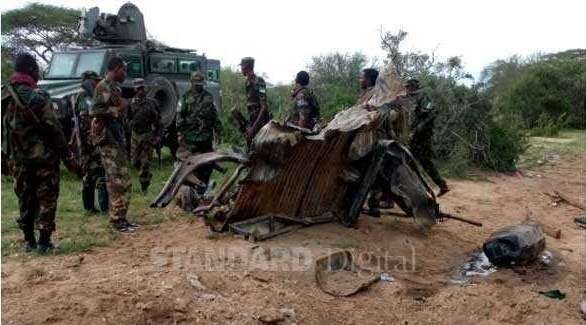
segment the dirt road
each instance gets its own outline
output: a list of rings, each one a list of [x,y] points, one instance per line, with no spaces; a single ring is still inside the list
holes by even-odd
[[[125,236],[113,246],[78,255],[26,258],[18,255],[2,259],[2,323],[7,324],[163,324],[186,323],[254,324],[258,323],[345,324],[575,324],[582,322],[578,305],[585,295],[585,230],[577,227],[573,220],[581,211],[563,203],[553,206],[551,199],[541,193],[557,190],[584,203],[584,154],[548,166],[512,175],[495,175],[483,181],[452,181],[453,189],[441,202],[443,210],[482,221],[485,227],[478,228],[450,220],[434,227],[427,236],[422,234],[411,220],[387,216],[377,219],[362,216],[358,229],[349,229],[337,224],[327,224],[303,229],[263,242],[254,244],[228,235],[210,236],[200,220],[172,222],[142,228],[137,234]],[[456,270],[483,242],[495,229],[524,219],[529,212],[548,227],[562,229],[561,239],[547,238],[547,248],[561,261],[556,266],[501,269],[484,279],[474,278],[464,284],[456,284],[449,280]],[[315,257],[336,249],[353,249],[384,262],[381,268],[394,277],[395,282],[378,282],[367,290],[346,298],[334,298],[316,288],[313,272],[305,267],[311,260],[298,261],[296,253],[302,252],[305,257]],[[556,288],[568,295],[562,300],[547,298],[537,292]]]

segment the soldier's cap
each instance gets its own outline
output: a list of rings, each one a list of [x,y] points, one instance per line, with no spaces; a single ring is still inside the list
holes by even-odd
[[[405,84],[406,87],[412,86],[418,88],[419,88],[419,81],[417,79],[411,78],[412,79],[408,79]]]
[[[205,85],[206,82],[203,73],[196,71],[191,74],[190,80],[192,84],[199,85]]]
[[[81,74],[81,78],[84,80],[90,79],[97,80],[101,80],[102,78],[96,72],[88,70],[89,71],[86,71]]]
[[[238,65],[243,66],[245,65],[250,66],[254,66],[255,59],[251,57],[244,57],[243,59],[242,57],[240,64]]]
[[[140,78],[138,78],[133,80],[133,87],[136,89],[140,88],[144,88],[145,87],[145,83],[144,79]]]

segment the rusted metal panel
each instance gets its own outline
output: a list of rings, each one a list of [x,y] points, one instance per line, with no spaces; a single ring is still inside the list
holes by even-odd
[[[247,163],[247,158],[243,155],[231,152],[210,152],[193,156],[190,157],[178,165],[159,194],[155,199],[151,205],[151,207],[157,207],[161,208],[167,205],[177,193],[181,185],[189,178],[194,178],[198,181],[193,172],[198,168],[202,166],[222,162],[226,162]]]
[[[347,183],[340,177],[345,169],[350,168],[351,160],[348,152],[352,142],[357,139],[356,133],[362,131],[369,133],[377,124],[378,113],[368,111],[359,106],[355,106],[338,114],[320,134],[306,137],[294,130],[283,127],[273,122],[265,126],[255,140],[253,159],[256,163],[252,165],[248,176],[241,184],[241,188],[231,213],[230,222],[271,214],[282,214],[299,219],[318,216],[330,212],[336,213],[347,187]],[[359,146],[366,146],[362,141]],[[362,156],[368,153],[362,152]]]

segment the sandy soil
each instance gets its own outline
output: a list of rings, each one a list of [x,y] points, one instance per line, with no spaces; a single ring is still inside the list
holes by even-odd
[[[7,324],[167,324],[184,323],[255,324],[260,323],[311,324],[579,324],[581,320],[579,305],[585,294],[585,230],[576,226],[572,219],[580,214],[580,210],[565,204],[552,205],[552,200],[541,193],[556,190],[584,203],[584,155],[531,171],[522,171],[513,175],[495,175],[483,181],[452,181],[453,191],[441,200],[443,210],[482,221],[485,227],[478,228],[451,220],[435,226],[428,235],[423,235],[411,220],[385,216],[375,219],[363,216],[357,229],[349,229],[337,224],[328,224],[306,228],[259,243],[250,243],[230,235],[210,236],[200,220],[167,223],[141,228],[141,232],[126,236],[112,247],[97,249],[85,254],[34,258],[8,257],[2,259],[2,323]],[[457,269],[496,228],[524,220],[529,212],[549,228],[562,229],[562,239],[547,238],[547,248],[560,260],[557,265],[547,268],[534,266],[499,270],[486,278],[473,278],[463,285],[449,281]],[[339,298],[330,296],[316,287],[314,274],[310,267],[312,259],[336,249],[353,249],[363,257],[362,262],[384,261],[379,269],[395,277],[395,282],[379,282],[351,297]],[[547,298],[537,292],[557,288],[568,295],[562,300]],[[300,261],[295,255],[301,252],[307,258]]]

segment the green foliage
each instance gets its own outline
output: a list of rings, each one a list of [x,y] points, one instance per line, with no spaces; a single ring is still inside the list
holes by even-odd
[[[586,50],[573,50],[554,54],[536,56],[525,60],[518,57],[513,57],[507,60],[498,61],[487,67],[483,73],[483,79],[491,96],[497,112],[502,115],[520,113],[526,127],[530,129],[542,129],[536,133],[542,132],[555,134],[556,125],[566,121],[569,127],[586,128],[586,91]]]
[[[1,83],[5,83],[9,78],[12,74],[14,70],[14,64],[12,61],[11,50],[3,46],[1,49]]]
[[[480,162],[480,166],[498,171],[513,171],[517,168],[516,164],[520,156],[527,148],[527,138],[522,130],[518,128],[514,122],[506,123],[497,123],[491,121],[487,130],[487,157]]]
[[[77,29],[78,20],[81,14],[80,10],[60,7],[56,6],[37,3],[32,3],[22,8],[7,11],[1,15],[2,46],[8,46],[17,51],[24,51],[34,53],[46,63],[48,63],[52,54],[55,50],[75,44],[84,44],[90,41],[79,36]]]
[[[286,120],[288,111],[289,111],[292,105],[291,96],[291,92],[293,88],[293,85],[276,85],[278,86],[271,87],[267,89],[268,104],[272,113],[273,119],[283,123]]]
[[[359,91],[359,87],[358,78],[361,70],[365,68],[368,60],[363,54],[359,53],[347,54],[337,53],[333,53],[323,56],[313,57],[311,62],[308,67],[311,78],[310,84],[314,91],[319,101],[322,118],[326,120],[330,119],[338,112],[355,104]]]
[[[417,78],[439,112],[435,122],[434,143],[436,157],[442,163],[443,169],[454,175],[462,175],[470,167],[481,167],[499,170],[508,170],[513,169],[518,158],[525,148],[525,134],[517,131],[521,129],[517,119],[506,119],[502,122],[497,122],[489,94],[477,84],[468,85],[472,77],[464,71],[460,57],[452,57],[442,61],[435,58],[433,54],[401,51],[401,43],[408,35],[403,30],[396,33],[386,32],[381,34],[382,48],[387,51],[386,64],[398,72],[402,79]]]
[[[107,214],[86,214],[83,209],[80,193],[82,184],[80,180],[74,175],[62,168],[56,225],[57,223],[57,230],[54,237],[60,248],[58,253],[63,254],[85,251],[97,247],[110,245],[119,235],[111,230]],[[130,174],[133,180],[132,194],[129,211],[129,219],[146,227],[170,220],[184,219],[192,218],[189,214],[178,211],[172,208],[154,210],[149,208],[150,204],[163,187],[174,168],[172,159],[168,150],[163,150],[163,164],[160,169],[156,163],[152,167],[153,176],[149,192],[145,197],[141,192],[140,184],[138,180],[138,171],[133,169]],[[4,256],[22,252],[22,234],[15,221],[19,213],[18,201],[13,190],[13,179],[2,175],[1,180],[1,216],[2,252]]]
[[[243,137],[235,122],[232,119],[230,113],[232,109],[237,109],[244,113],[246,110],[245,104],[246,100],[244,89],[245,78],[238,72],[233,70],[229,67],[224,67],[220,72],[220,80],[222,95],[222,111],[220,115],[220,119],[223,127],[223,137],[222,141],[231,145],[243,146],[245,142]]]
[[[566,115],[565,113],[558,118],[552,118],[547,112],[542,112],[538,118],[534,126],[531,130],[531,135],[536,136],[542,136],[551,137],[558,136],[561,130],[567,123],[565,119]]]

